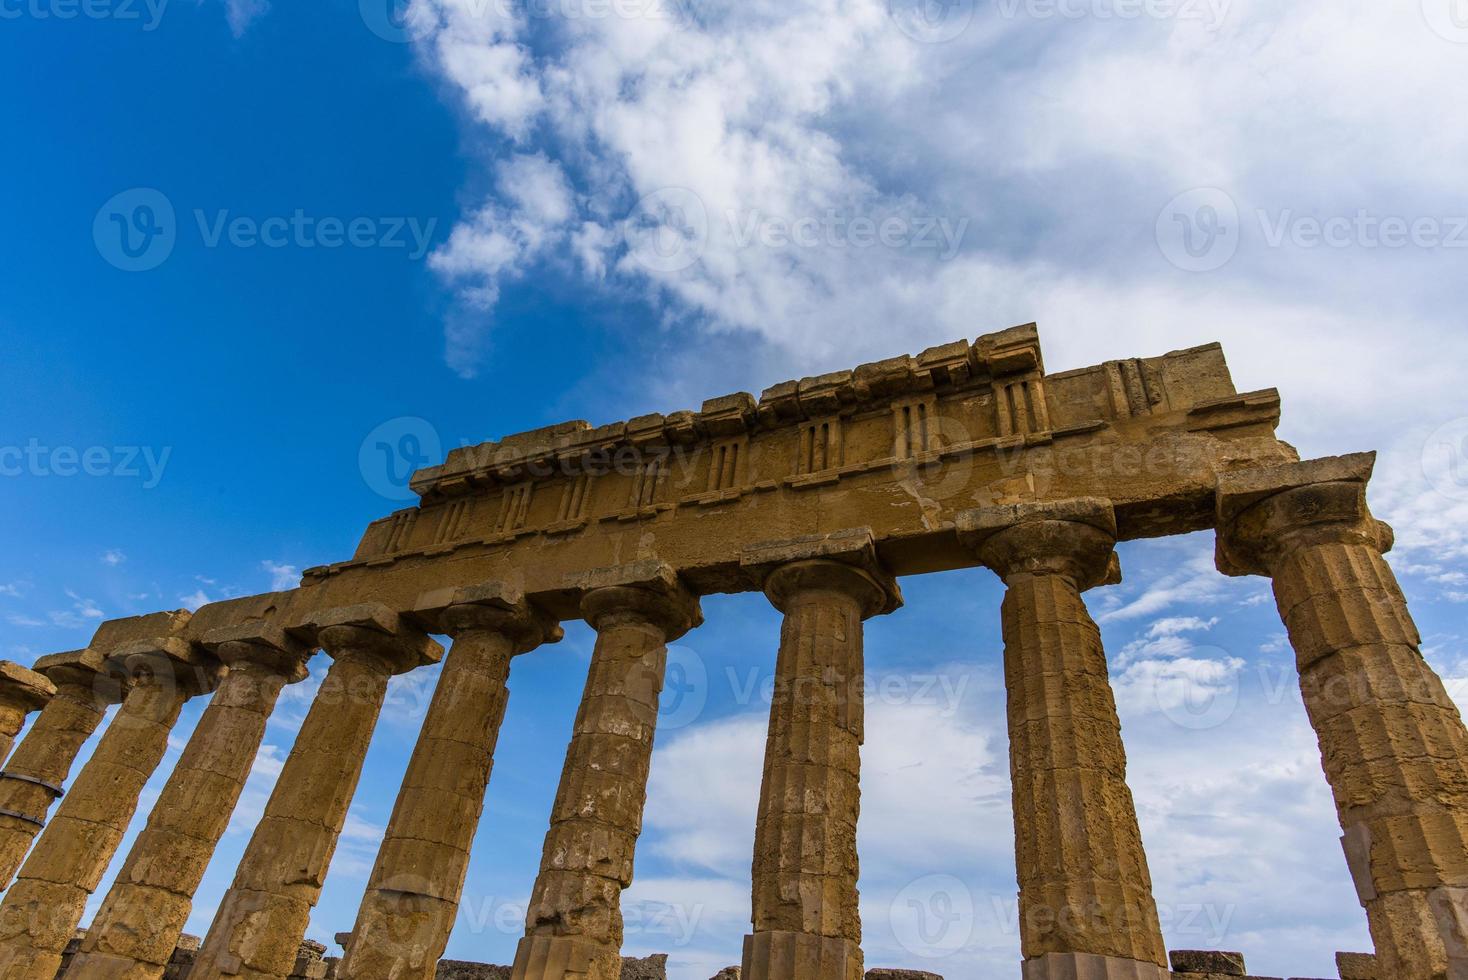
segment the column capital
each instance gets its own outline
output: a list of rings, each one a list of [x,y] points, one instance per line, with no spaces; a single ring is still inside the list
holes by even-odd
[[[213,690],[223,676],[224,666],[215,656],[200,645],[181,636],[174,635],[135,640],[116,647],[107,655],[107,664],[127,677],[134,687],[150,680],[159,684],[175,687],[189,697],[199,696]]]
[[[43,674],[10,661],[0,661],[0,703],[20,711],[25,714],[42,709],[56,695],[56,686]]]
[[[512,640],[516,654],[523,654],[547,643],[557,643],[563,638],[564,632],[555,617],[527,599],[519,587],[508,583],[487,582],[473,585],[435,590],[421,595],[413,608],[413,616],[432,632],[457,637],[466,632],[480,630],[502,633]]]
[[[784,612],[789,601],[800,592],[835,591],[852,597],[861,605],[863,619],[893,612],[904,604],[897,580],[884,569],[876,552],[874,536],[870,528],[863,527],[825,534],[763,543],[747,547],[741,555],[741,567],[780,611]]]
[[[1367,544],[1385,554],[1395,541],[1390,526],[1373,518],[1366,503],[1366,487],[1374,469],[1375,453],[1364,453],[1227,473],[1220,476],[1216,507],[1217,525],[1216,560],[1219,570],[1229,576],[1270,575],[1277,561],[1295,548],[1314,543]]]
[[[1103,498],[1078,498],[1063,500],[999,505],[962,512],[954,521],[960,542],[973,551],[984,565],[1006,580],[1017,574],[1058,574],[1070,577],[1082,591],[1102,585],[1115,584],[1121,581],[1120,565],[1115,550],[1117,527],[1112,502]]]
[[[292,636],[282,628],[264,621],[256,620],[240,624],[213,629],[204,635],[200,643],[233,670],[246,665],[256,665],[285,678],[288,683],[296,683],[308,677],[307,663],[315,651],[315,647]]]
[[[443,656],[443,647],[385,605],[368,603],[316,611],[310,616],[305,626],[316,634],[318,644],[336,660],[344,650],[362,651],[378,656],[393,674],[400,674],[438,662]]]
[[[648,560],[593,570],[573,576],[570,587],[582,593],[581,612],[586,621],[598,631],[619,621],[648,623],[662,630],[669,643],[702,624],[703,618],[698,597],[685,586],[671,565],[655,560]]]
[[[106,659],[98,650],[88,648],[43,656],[34,663],[33,669],[47,677],[56,687],[60,695],[99,705],[118,704],[126,695],[124,678],[107,668]]]

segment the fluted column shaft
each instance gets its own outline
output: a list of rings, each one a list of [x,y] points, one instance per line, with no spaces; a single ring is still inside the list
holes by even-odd
[[[0,890],[9,885],[42,827],[55,800],[59,799],[78,753],[99,726],[108,706],[121,700],[122,690],[117,680],[103,675],[101,655],[79,651],[45,658],[39,664],[57,684],[57,694],[42,710],[0,775]]]
[[[1282,468],[1274,474],[1278,491],[1250,504],[1243,493],[1231,495],[1226,481],[1220,501],[1247,503],[1220,523],[1219,564],[1228,573],[1267,573],[1296,655],[1304,704],[1315,731],[1343,830],[1342,844],[1375,942],[1380,980],[1451,980],[1468,975],[1468,731],[1437,674],[1420,654],[1420,639],[1395,576],[1382,556],[1391,544],[1390,530],[1369,515],[1364,494],[1370,458],[1349,457]]]
[[[365,757],[392,675],[434,658],[438,646],[409,627],[400,627],[396,615],[379,608],[334,617],[319,631],[318,642],[334,661],[309,711],[196,961],[190,980],[216,980],[223,977],[282,980],[290,974],[313,909],[319,897],[362,770]]]
[[[520,942],[511,976],[515,980],[619,980],[623,931],[620,895],[632,882],[635,847],[640,832],[668,642],[701,620],[696,602],[670,580],[661,587],[607,586],[586,593],[582,613],[598,634],[529,908],[526,935]]]
[[[1082,590],[1109,580],[1114,573],[1115,520],[1109,503],[1091,500],[987,509],[959,527],[977,547],[979,557],[1007,583],[1002,615],[1022,953],[1026,980],[1058,980],[1080,976],[1109,980],[1165,980],[1170,975],[1134,802],[1126,781],[1125,751],[1100,633],[1081,597]]]
[[[4,980],[53,980],[61,963],[63,952],[81,920],[87,899],[98,886],[130,823],[143,788],[165,755],[169,736],[186,701],[217,682],[217,668],[189,665],[188,644],[180,640],[168,642],[180,656],[176,660],[161,655],[139,656],[130,662],[133,686],[93,754],[32,851],[0,907],[0,977]]]
[[[480,592],[436,615],[438,627],[454,639],[406,774],[338,975],[343,980],[432,980],[455,921],[493,763],[495,747],[508,700],[508,680],[512,657],[560,637],[561,629],[522,601],[496,589],[492,597]]]
[[[784,614],[767,739],[753,863],[752,934],[745,940],[742,975],[752,980],[860,980],[864,974],[858,888],[857,826],[860,809],[860,749],[864,735],[864,677],[863,620],[887,608],[896,584],[853,565],[829,559],[798,561],[776,569],[766,581],[767,596]]]
[[[128,980],[156,980],[163,975],[192,910],[193,896],[229,823],[264,736],[267,723],[284,685],[304,679],[307,651],[277,630],[256,626],[227,631],[210,643],[229,670],[217,689],[135,843],[65,976],[69,978],[116,978]]]

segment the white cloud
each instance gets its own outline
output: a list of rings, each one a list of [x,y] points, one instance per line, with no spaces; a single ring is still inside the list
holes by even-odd
[[[21,594],[22,583],[8,583],[6,584],[0,584],[0,595],[19,598]]]
[[[227,21],[233,35],[237,38],[242,37],[254,21],[270,10],[270,0],[225,0]]]
[[[113,567],[120,565],[128,559],[125,553],[117,549],[110,549],[102,555],[100,560],[104,564]]]
[[[264,559],[261,563],[261,567],[271,578],[271,591],[284,591],[296,588],[300,580],[300,573],[297,566]]]
[[[214,601],[209,596],[203,589],[196,589],[193,593],[189,594],[180,595],[177,600],[181,606],[191,611],[196,611],[197,609]]]

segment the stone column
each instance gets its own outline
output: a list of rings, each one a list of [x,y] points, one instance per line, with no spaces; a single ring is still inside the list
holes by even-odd
[[[583,595],[582,614],[598,634],[527,917],[527,933],[518,946],[512,980],[619,980],[623,929],[619,895],[632,881],[635,845],[640,831],[668,643],[702,621],[698,601],[682,587],[671,568],[651,561],[581,575],[575,586]]]
[[[1114,553],[1117,526],[1110,503],[1096,498],[1003,506],[962,513],[956,521],[960,537],[1007,585],[1002,615],[1024,980],[1141,980],[1168,980],[1167,961],[1134,803],[1126,781],[1125,751],[1100,634],[1081,597],[1083,590],[1120,580]]]
[[[82,918],[88,897],[96,889],[129,825],[142,790],[166,752],[168,739],[185,701],[214,687],[223,667],[189,640],[173,636],[127,645],[114,652],[108,661],[121,664],[132,682],[129,693],[95,751],[34,848],[0,906],[0,980],[53,980],[61,964],[62,954]]]
[[[860,749],[864,736],[864,619],[899,608],[901,597],[895,580],[879,568],[869,533],[760,547],[745,553],[744,565],[758,567],[767,597],[784,615],[769,724],[753,861],[752,935],[745,937],[741,975],[749,980],[863,980],[864,966],[858,887],[857,826],[860,808]]]
[[[1363,454],[1228,474],[1220,480],[1218,499],[1218,562],[1227,575],[1268,575],[1296,655],[1304,704],[1318,740],[1344,834],[1341,842],[1375,941],[1380,980],[1457,980],[1468,975],[1468,733],[1438,676],[1421,656],[1419,636],[1398,583],[1383,556],[1393,543],[1390,529],[1373,518],[1364,498],[1375,455]]]
[[[25,719],[33,712],[42,710],[56,693],[55,685],[42,674],[9,661],[0,661],[0,762],[8,758],[16,736],[24,725]]]
[[[324,611],[308,624],[317,631],[317,641],[334,661],[310,710],[201,949],[190,980],[216,980],[223,977],[281,980],[290,974],[326,876],[392,676],[439,660],[441,647],[382,605],[364,605]]]
[[[54,684],[58,692],[40,713],[0,775],[0,890],[8,886],[43,826],[53,802],[60,797],[78,752],[99,726],[107,707],[120,701],[124,692],[119,677],[104,671],[104,657],[94,649],[51,655],[40,659],[34,667]]]
[[[229,668],[136,841],[65,976],[70,978],[156,980],[164,975],[191,911],[193,898],[216,847],[226,829],[264,737],[267,722],[284,685],[304,680],[311,649],[276,627],[259,621],[209,632],[202,641]]]
[[[341,980],[432,980],[453,928],[490,775],[499,729],[505,713],[511,659],[563,636],[555,619],[527,603],[518,589],[492,584],[431,593],[419,601],[414,613],[428,629],[454,638],[406,774],[338,975]]]

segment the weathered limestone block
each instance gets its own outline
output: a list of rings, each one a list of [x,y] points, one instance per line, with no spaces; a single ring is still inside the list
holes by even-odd
[[[526,603],[522,594],[504,585],[485,585],[425,596],[415,611],[429,629],[455,638],[401,788],[354,930],[345,936],[347,953],[338,972],[342,978],[412,980],[432,980],[453,927],[491,771],[496,741],[508,698],[507,682],[513,657],[562,638],[562,630],[553,618]]]
[[[942,976],[929,972],[895,969],[876,969],[867,971],[866,980],[945,980]]]
[[[741,968],[733,965],[722,970],[714,977],[710,980],[741,980]]]
[[[1391,530],[1372,516],[1364,499],[1375,456],[1362,454],[1224,475],[1218,493],[1218,564],[1227,575],[1268,575],[1297,658],[1303,700],[1320,744],[1323,766],[1335,798],[1346,857],[1374,939],[1380,980],[1442,980],[1468,974],[1468,768],[1468,731],[1441,681],[1420,653],[1420,639],[1398,584],[1383,555],[1392,546]]]
[[[1195,974],[1205,974],[1241,977],[1246,975],[1246,968],[1243,954],[1236,952],[1185,950],[1175,950],[1170,953],[1171,967],[1174,973]]]
[[[88,896],[95,890],[127,828],[145,784],[165,754],[168,737],[186,700],[214,688],[223,670],[219,662],[196,645],[175,634],[189,621],[186,612],[161,623],[174,633],[121,646],[110,657],[132,680],[131,690],[88,763],[26,861],[0,908],[0,978],[7,980],[52,980],[60,966],[62,955],[81,918]]]
[[[1057,980],[1078,976],[1110,980],[1167,980],[1167,961],[1132,796],[1126,782],[1125,752],[1100,634],[1081,597],[1082,591],[1117,579],[1114,515],[1107,500],[1084,499],[1057,503],[1008,505],[965,512],[956,520],[961,538],[1008,586],[1002,609],[1022,945],[1025,980]]]
[[[77,754],[99,725],[108,706],[121,702],[125,690],[120,676],[107,670],[102,652],[90,649],[46,656],[37,661],[34,669],[54,683],[57,693],[42,710],[0,775],[0,889],[7,887],[44,824],[53,802],[60,798]]]
[[[1375,955],[1364,953],[1338,952],[1336,956],[1337,967],[1341,980],[1379,980],[1379,973]]]
[[[443,960],[437,966],[436,980],[511,980],[512,967],[500,966],[461,961]]]
[[[317,642],[334,660],[310,710],[203,945],[190,980],[218,980],[225,977],[282,980],[291,974],[312,910],[319,896],[360,775],[367,748],[384,700],[390,676],[436,661],[443,653],[438,644],[383,606],[369,605],[329,610],[313,618]]]
[[[305,679],[312,649],[269,624],[254,622],[209,632],[201,642],[229,667],[99,911],[67,976],[158,980],[172,961],[192,906],[193,895],[226,828],[254,762],[270,716],[284,686]]]
[[[623,957],[620,980],[667,980],[667,962],[669,958],[667,954],[656,954],[641,958]]]
[[[901,596],[895,580],[879,567],[869,532],[782,543],[751,549],[744,562],[762,581],[767,597],[784,615],[767,740],[753,864],[752,934],[746,938],[741,974],[749,980],[861,980],[863,973],[856,836],[860,804],[860,748],[864,733],[864,676],[863,621],[901,606]]]
[[[655,562],[642,562],[580,575],[570,585],[582,594],[582,614],[598,634],[527,916],[527,931],[517,950],[513,980],[616,980],[620,975],[623,928],[619,896],[632,880],[634,848],[640,829],[668,644],[702,621],[698,603],[668,566]]]
[[[0,762],[8,758],[15,737],[23,726],[26,718],[33,712],[42,710],[57,692],[54,684],[42,674],[10,661],[0,661]]]

